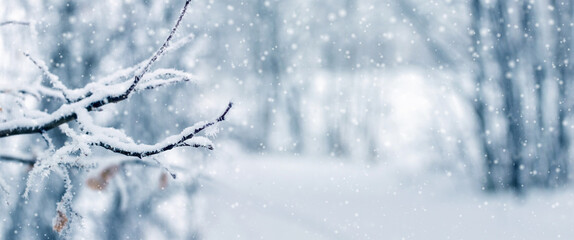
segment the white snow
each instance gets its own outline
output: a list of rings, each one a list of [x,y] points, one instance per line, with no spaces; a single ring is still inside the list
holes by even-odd
[[[521,198],[510,195],[490,195],[465,189],[476,187],[454,182],[445,175],[412,176],[381,166],[367,168],[358,164],[349,164],[309,159],[246,156],[231,162],[219,161],[207,169],[213,179],[203,185],[202,191],[206,204],[206,220],[203,231],[205,239],[384,239],[573,239],[574,233],[571,223],[574,219],[574,190],[557,193],[541,191]]]

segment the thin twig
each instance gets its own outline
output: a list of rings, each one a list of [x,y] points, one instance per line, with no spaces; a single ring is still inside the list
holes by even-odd
[[[64,97],[69,104],[70,100],[67,95],[68,88],[60,81],[58,77],[49,71],[47,66],[46,65],[43,61],[37,60],[30,55],[29,53],[25,52],[22,53],[35,65],[43,72],[43,74],[47,76],[54,89],[61,91]]]
[[[223,114],[214,121],[203,124],[187,134],[185,130],[180,134],[168,138],[180,139],[175,142],[166,142],[165,144],[158,146],[153,145],[154,149],[142,151],[137,151],[125,149],[119,146],[114,146],[114,144],[109,143],[102,141],[96,142],[92,144],[109,150],[123,155],[136,157],[141,158],[153,155],[170,150],[177,147],[187,146],[198,147],[205,147],[200,144],[187,144],[184,142],[192,138],[197,134],[207,128],[219,122],[224,121],[227,114],[234,104],[231,101]],[[150,149],[152,146],[141,144],[134,148],[139,148]]]
[[[51,152],[55,152],[55,148],[53,144],[53,142],[49,135],[44,131],[41,134],[41,135],[45,141],[48,147],[48,150]]]
[[[188,5],[190,4],[191,0],[187,0],[175,24],[167,38],[159,49],[155,53],[150,59],[146,65],[145,65],[140,74],[136,75],[132,84],[128,89],[125,94],[127,96],[134,90],[136,86],[143,77],[149,70],[155,61],[162,55],[169,45],[170,42],[177,30],[187,10]]]
[[[38,100],[40,100],[40,96],[36,95],[38,94],[25,89],[1,89],[0,92],[0,94],[8,94],[16,96],[18,96],[18,94],[24,95],[28,95],[33,97]]]
[[[29,26],[30,24],[30,22],[19,21],[15,21],[11,20],[13,21],[8,21],[0,22],[0,27],[7,25],[20,25]]]
[[[174,173],[168,168],[160,162],[157,158],[153,157],[152,160],[154,160],[158,165],[159,166],[163,168],[173,179],[176,179],[177,175]]]
[[[21,163],[31,165],[35,165],[33,164],[37,161],[35,159],[31,158],[23,158],[14,156],[6,155],[0,155],[0,161],[13,162]]]

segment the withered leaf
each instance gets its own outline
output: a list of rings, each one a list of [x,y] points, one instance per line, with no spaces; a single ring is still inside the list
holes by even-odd
[[[168,185],[168,177],[166,173],[162,173],[160,177],[159,184],[159,186],[161,190],[165,189]]]
[[[66,215],[62,212],[58,210],[57,212],[57,216],[53,227],[54,230],[59,233],[65,228],[68,221],[68,219]]]
[[[104,190],[107,186],[111,178],[117,173],[119,169],[119,165],[112,165],[102,170],[102,171],[98,176],[92,177],[87,180],[87,184],[91,189],[96,190]]]

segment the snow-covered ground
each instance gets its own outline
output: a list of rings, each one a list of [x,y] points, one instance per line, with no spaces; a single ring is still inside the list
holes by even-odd
[[[510,195],[489,195],[470,189],[475,187],[443,174],[410,175],[382,165],[369,168],[361,164],[345,163],[329,160],[288,158],[284,157],[242,157],[238,159],[214,162],[206,169],[211,179],[204,182],[200,202],[204,206],[203,233],[204,239],[574,239],[574,191],[568,190],[556,193],[546,191],[528,192],[524,198]]]

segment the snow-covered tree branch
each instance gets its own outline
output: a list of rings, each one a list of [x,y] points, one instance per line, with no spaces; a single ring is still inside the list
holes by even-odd
[[[39,152],[37,147],[29,154],[15,154],[0,151],[0,161],[21,163],[32,166],[23,196],[28,198],[32,189],[40,186],[51,173],[57,173],[64,181],[64,189],[58,204],[52,226],[55,231],[66,236],[70,230],[70,224],[81,217],[72,208],[72,190],[74,178],[70,169],[93,168],[96,162],[87,159],[97,147],[128,157],[126,161],[120,162],[118,166],[123,166],[126,162],[163,167],[174,179],[174,174],[157,159],[153,156],[154,165],[141,159],[180,147],[204,148],[213,151],[213,143],[206,137],[200,136],[201,132],[225,120],[233,104],[229,103],[221,114],[211,120],[198,122],[154,144],[144,144],[134,140],[121,129],[102,125],[96,121],[94,111],[110,111],[105,106],[127,100],[136,93],[153,90],[162,87],[195,81],[196,77],[190,73],[170,68],[153,68],[156,62],[168,52],[179,48],[196,38],[193,34],[174,40],[189,6],[192,0],[187,0],[176,20],[167,37],[155,52],[144,61],[133,66],[112,73],[106,77],[98,78],[78,89],[65,84],[73,82],[65,76],[60,76],[39,57],[35,56],[30,52],[22,52],[26,59],[41,72],[42,77],[30,84],[18,84],[0,86],[0,97],[14,100],[0,102],[0,139],[23,135],[37,134],[45,143]],[[52,131],[60,131],[66,139],[65,144],[55,144],[48,133]],[[54,110],[38,109],[39,104],[30,105],[28,99],[37,102],[48,101],[57,106]],[[31,23],[9,21],[0,23],[0,26],[12,24],[31,25]],[[9,192],[7,184],[1,184],[0,189],[7,196]]]
[[[64,103],[55,111],[51,113],[35,114],[36,117],[25,116],[13,119],[0,123],[0,137],[6,137],[23,134],[42,133],[53,129],[71,121],[76,121],[81,127],[75,131],[79,133],[68,136],[89,146],[99,146],[114,152],[128,156],[143,157],[160,153],[174,148],[187,146],[213,149],[211,142],[206,138],[195,136],[200,132],[218,122],[225,120],[226,115],[232,106],[231,102],[225,111],[216,120],[198,123],[191,127],[185,129],[179,134],[167,138],[162,142],[152,145],[136,144],[128,137],[115,130],[95,125],[89,112],[100,108],[108,104],[119,102],[128,99],[133,92],[148,90],[172,84],[192,81],[193,75],[173,69],[161,69],[149,72],[154,63],[168,50],[172,39],[177,31],[191,1],[187,0],[174,26],[166,39],[158,50],[146,61],[132,68],[127,74],[134,74],[132,78],[117,82],[109,81],[99,81],[91,83],[80,89],[70,89],[63,84],[56,75],[52,74],[44,62],[33,57],[28,53],[23,53],[33,64],[37,66],[48,79],[52,89],[47,89],[39,83],[30,87],[16,90],[22,93],[29,93],[34,96],[43,95],[60,98]],[[174,46],[179,46],[182,44],[177,42]],[[6,93],[9,91],[4,89],[1,93]],[[126,74],[118,78],[126,78]]]

